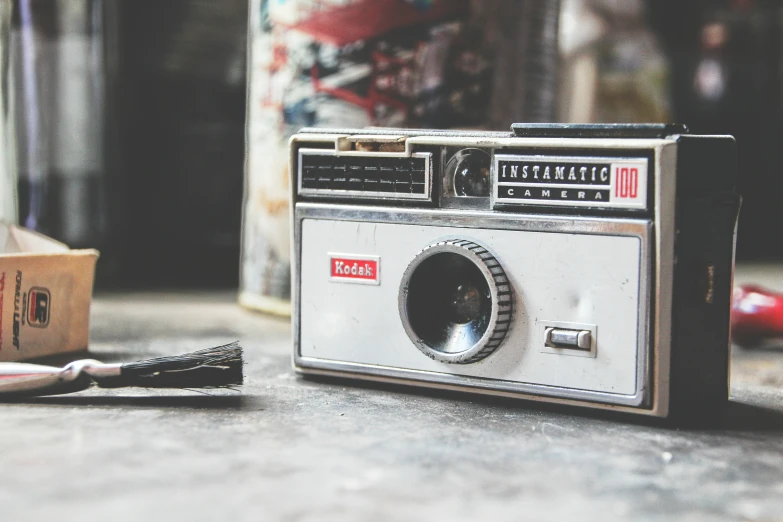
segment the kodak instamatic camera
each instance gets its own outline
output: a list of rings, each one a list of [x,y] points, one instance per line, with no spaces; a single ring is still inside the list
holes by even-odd
[[[299,372],[435,387],[666,417],[711,415],[720,411],[728,398],[729,319],[737,213],[735,141],[730,136],[690,136],[684,127],[673,125],[513,125],[511,133],[384,129],[346,130],[305,129],[291,138],[294,366]]]

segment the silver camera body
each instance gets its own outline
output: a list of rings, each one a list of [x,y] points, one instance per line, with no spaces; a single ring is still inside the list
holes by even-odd
[[[669,125],[513,125],[511,133],[388,129],[304,129],[291,138],[294,368],[299,372],[442,388],[623,411],[658,417],[715,415],[726,404],[728,395],[729,316],[739,196],[735,193],[736,164],[734,139],[728,136],[691,136],[684,127]]]

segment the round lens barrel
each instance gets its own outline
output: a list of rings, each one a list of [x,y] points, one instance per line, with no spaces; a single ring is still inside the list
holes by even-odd
[[[404,328],[415,345],[424,353],[435,360],[452,363],[471,363],[487,357],[500,345],[511,322],[512,298],[511,286],[500,264],[487,249],[471,241],[460,239],[444,241],[428,246],[410,263],[403,276],[400,289],[399,306]]]

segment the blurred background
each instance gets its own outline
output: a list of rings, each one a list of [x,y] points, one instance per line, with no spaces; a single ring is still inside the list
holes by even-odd
[[[96,282],[98,288],[240,288],[244,305],[283,312],[288,290],[286,139],[301,126],[398,126],[505,129],[513,122],[679,122],[697,133],[730,133],[737,137],[740,154],[740,191],[744,199],[739,225],[738,260],[783,260],[783,242],[762,234],[783,225],[783,178],[780,174],[783,134],[783,3],[748,0],[699,1],[561,0],[199,0],[0,0],[0,210],[3,218],[43,232],[73,246],[101,249]]]

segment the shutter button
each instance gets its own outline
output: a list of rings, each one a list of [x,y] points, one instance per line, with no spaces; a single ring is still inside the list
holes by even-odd
[[[547,347],[556,348],[562,348],[582,350],[591,350],[591,332],[588,330],[574,330],[550,327],[545,329],[545,343]]]

